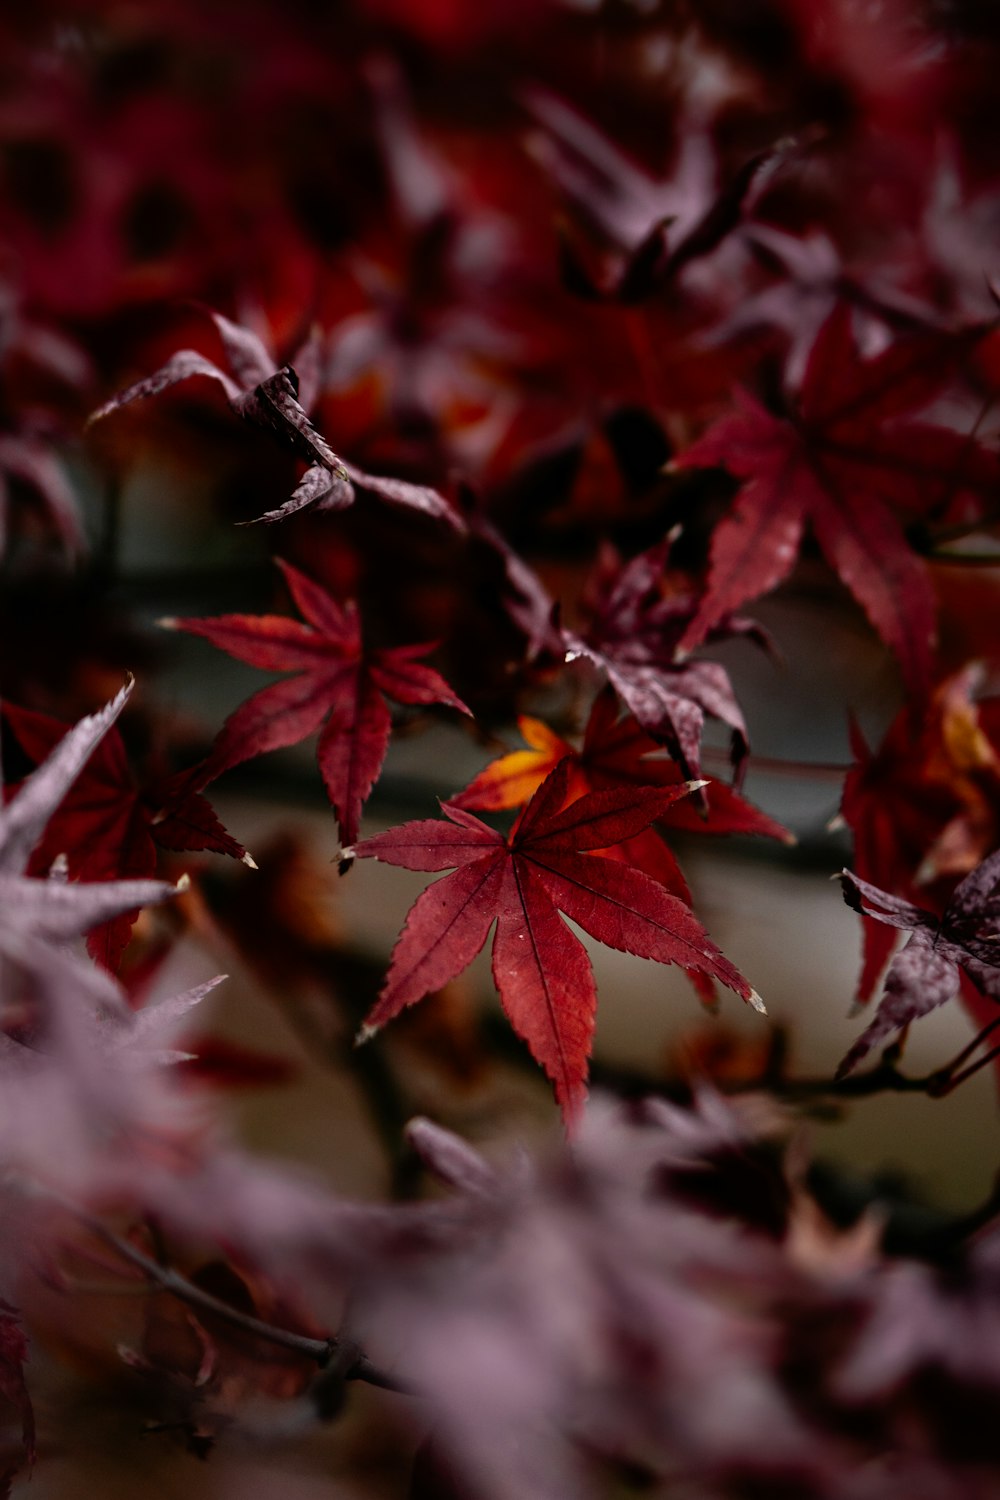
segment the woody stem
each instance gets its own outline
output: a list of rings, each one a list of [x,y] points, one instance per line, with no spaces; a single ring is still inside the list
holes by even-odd
[[[223,1320],[234,1328],[312,1360],[322,1369],[336,1361],[343,1343],[353,1350],[349,1366],[341,1372],[344,1379],[357,1379],[387,1390],[405,1392],[408,1388],[377,1366],[347,1341],[331,1338],[319,1339],[274,1325],[234,1307],[201,1288],[177,1271],[154,1260],[108,1227],[101,1221],[57,1194],[47,1194],[71,1212],[77,1220],[151,1282],[193,1308]]]

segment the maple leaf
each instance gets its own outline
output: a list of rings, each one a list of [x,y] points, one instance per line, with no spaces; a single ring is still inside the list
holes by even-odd
[[[337,455],[310,421],[306,409],[316,397],[316,352],[309,339],[294,358],[305,366],[308,378],[304,387],[292,363],[279,367],[259,335],[215,312],[210,312],[231,373],[196,350],[184,349],[175,353],[158,371],[117,394],[92,414],[88,422],[96,423],[133,401],[149,398],[178,383],[197,378],[209,380],[220,386],[232,411],[251,426],[269,432],[280,445],[308,466],[291,497],[284,505],[255,519],[274,523],[304,509],[341,510],[353,503],[355,484],[390,503],[414,509],[461,529],[461,520],[438,491],[395,478],[374,476],[354,466]]]
[[[862,879],[892,893],[942,910],[958,879],[978,864],[1000,839],[1000,761],[983,714],[997,703],[978,703],[973,696],[985,677],[980,666],[971,666],[937,684],[927,702],[904,704],[876,750],[870,749],[853,719],[849,725],[854,763],[845,779],[839,814],[853,835],[855,871]],[[867,1002],[896,942],[894,930],[867,917],[864,921],[863,962],[856,995],[859,1002]]]
[[[492,962],[494,981],[511,1024],[551,1079],[564,1116],[571,1121],[582,1105],[596,1012],[596,987],[586,950],[560,918],[561,912],[606,946],[709,974],[762,1010],[757,993],[716,948],[684,902],[647,875],[599,852],[637,835],[690,788],[685,784],[663,788],[631,787],[587,794],[565,807],[571,764],[564,758],[540,785],[507,839],[455,804],[442,804],[447,819],[410,822],[360,842],[353,853],[415,870],[455,872],[428,887],[415,903],[395,947],[383,990],[358,1039],[366,1039],[400,1012],[461,973],[481,949],[495,920]]]
[[[643,732],[632,715],[619,716],[616,694],[610,686],[597,696],[592,707],[581,748],[577,750],[540,721],[522,715],[517,724],[530,749],[506,754],[479,773],[464,791],[451,799],[452,805],[474,810],[499,810],[522,805],[563,758],[571,764],[566,805],[589,792],[628,786],[687,786],[681,767],[663,756],[661,746]],[[693,798],[682,798],[668,806],[656,823],[692,832],[722,834],[760,834],[792,843],[795,837],[721,781],[709,778],[698,785],[700,808]],[[660,833],[651,826],[603,852],[646,873],[689,906],[692,902],[691,892],[675,855]],[[713,1008],[718,999],[710,978],[694,969],[687,974],[702,1001]]]
[[[891,274],[894,268],[879,261],[870,267],[845,267],[839,246],[823,229],[812,229],[798,237],[765,222],[745,225],[740,236],[752,255],[779,278],[758,292],[742,297],[729,313],[702,337],[706,348],[714,347],[760,327],[778,328],[789,341],[785,361],[785,385],[792,390],[800,386],[818,330],[841,301],[851,305],[860,352],[864,358],[880,355],[891,343],[892,331],[946,326],[932,306],[899,288]]]
[[[934,595],[926,566],[906,541],[905,523],[922,518],[962,490],[994,490],[1000,473],[992,456],[973,440],[947,428],[913,420],[907,415],[926,406],[942,389],[949,376],[955,348],[937,334],[898,341],[873,360],[858,360],[848,307],[841,303],[824,323],[811,350],[797,404],[777,418],[744,393],[738,395],[738,411],[724,417],[676,461],[682,467],[721,465],[746,482],[731,513],[714,529],[707,591],[678,644],[681,651],[693,649],[739,605],[774,588],[791,571],[807,521],[828,559],[898,659],[909,688],[920,692],[927,686],[935,637]]]
[[[529,143],[534,154],[563,194],[619,253],[620,265],[595,279],[568,239],[561,244],[564,277],[569,289],[586,298],[634,302],[647,298],[688,263],[712,252],[737,227],[754,196],[771,174],[762,170],[775,159],[773,148],[753,154],[721,190],[716,187],[715,151],[703,125],[692,120],[681,133],[681,147],[672,182],[658,182],[629,160],[604,134],[556,96],[537,88],[526,91],[523,102],[541,128]]]
[[[25,1040],[16,1031],[0,1033],[0,1154],[8,1181],[14,1172],[26,1180],[58,1178],[82,1194],[93,1172],[114,1171],[132,1151],[148,1163],[148,1144],[158,1130],[195,1139],[201,1129],[196,1118],[176,1108],[186,1097],[178,1081],[192,1054],[179,1045],[178,1028],[188,1025],[191,1011],[226,977],[222,974],[185,992],[135,1011],[124,1004],[117,983],[105,973],[100,994],[82,980],[83,970],[64,962],[52,970],[36,988],[44,1026],[33,1026]],[[114,1141],[110,1161],[105,1153]]]
[[[40,436],[29,431],[0,433],[0,554],[6,546],[11,495],[9,481],[25,488],[37,497],[66,554],[75,558],[84,550],[84,535],[75,496],[63,470],[50,447]]]
[[[738,778],[749,749],[746,727],[724,666],[714,662],[681,660],[680,647],[696,605],[689,595],[664,593],[664,572],[671,545],[669,538],[619,566],[611,548],[605,548],[583,603],[591,618],[585,635],[563,631],[568,660],[583,656],[604,670],[611,684],[644,731],[665,745],[691,779],[700,779],[700,742],[706,714],[730,726],[733,763]],[[750,638],[767,647],[770,641],[761,627],[751,620],[727,614],[715,621],[709,636],[713,641],[735,635]]]
[[[491,763],[458,795],[450,799],[452,805],[471,810],[501,810],[523,805],[560,761],[567,758],[572,766],[567,792],[568,802],[589,792],[628,786],[683,786],[687,781],[679,764],[663,756],[662,747],[642,730],[631,713],[620,716],[616,695],[609,687],[595,698],[579,750],[538,720],[525,716],[518,718],[519,729],[530,749],[510,752]],[[691,833],[726,834],[758,834],[790,843],[795,839],[783,826],[753,806],[725,783],[710,777],[702,783],[702,810],[688,797],[670,804],[656,822]],[[658,880],[683,899],[689,900],[688,889],[670,849],[652,827],[618,846],[629,862]]]
[[[330,333],[324,388],[363,410],[362,440],[370,444],[374,438],[432,465],[457,461],[465,471],[482,467],[507,431],[521,398],[522,364],[532,342],[523,329],[525,264],[522,223],[488,200],[499,196],[492,180],[498,166],[484,150],[476,154],[474,175],[443,156],[414,117],[403,75],[386,55],[368,60],[363,69],[371,97],[374,143],[382,160],[387,195],[380,220],[355,248],[346,267],[353,289],[352,305]]]
[[[391,723],[386,697],[408,705],[441,703],[467,714],[471,712],[437,672],[418,659],[434,648],[424,644],[378,649],[364,646],[357,606],[338,603],[320,586],[286,562],[277,560],[305,623],[283,616],[226,615],[210,619],[169,620],[160,623],[198,635],[240,660],[270,671],[292,672],[296,675],[262,689],[228,716],[198,777],[202,786],[234,766],[267,751],[295,744],[322,726],[317,753],[320,770],[346,845],[357,837],[361,809],[381,769],[388,746]]]
[[[40,766],[23,781],[15,798],[0,809],[0,954],[45,984],[59,984],[69,977],[101,1004],[120,1008],[119,989],[101,972],[66,948],[67,941],[125,913],[172,897],[179,888],[156,880],[132,879],[66,883],[64,878],[37,879],[26,874],[32,854],[56,809],[123,708],[132,688],[131,680],[102,711],[82,719],[60,739]]]
[[[206,799],[191,789],[190,772],[154,779],[142,789],[134,782],[119,730],[110,726],[50,820],[31,857],[27,870],[33,875],[45,875],[60,854],[65,854],[71,880],[95,881],[149,877],[156,872],[158,847],[174,851],[215,851],[254,865],[244,848],[226,832]],[[38,765],[68,732],[68,725],[42,714],[9,704],[3,707],[3,718],[29,760]],[[116,972],[138,913],[131,910],[90,933],[87,950],[109,969]]]
[[[1000,853],[998,849],[961,881],[941,916],[881,890],[846,870],[841,875],[844,899],[854,909],[883,924],[910,932],[910,938],[889,967],[883,995],[872,1021],[851,1048],[838,1069],[837,1077],[844,1077],[882,1039],[952,999],[958,993],[962,969],[982,993],[1000,1002],[1000,898]]]

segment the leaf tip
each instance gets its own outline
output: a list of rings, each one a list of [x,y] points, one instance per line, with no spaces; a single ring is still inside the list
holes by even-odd
[[[181,874],[175,884],[174,888],[176,893],[181,894],[186,893],[191,887],[191,877],[187,872]]]
[[[336,856],[338,865],[338,875],[343,876],[349,872],[352,867],[356,857],[355,851],[353,847],[342,848],[338,856]]]
[[[256,871],[259,868],[256,862],[252,856],[248,851],[244,851],[241,861],[244,865],[251,869]]]
[[[155,623],[158,627],[168,630],[175,630],[180,628],[180,620],[176,617],[168,616],[158,618]]]
[[[377,1033],[380,1027],[365,1023],[358,1031],[355,1036],[353,1045],[356,1049],[368,1043]]]
[[[847,827],[846,821],[842,813],[839,812],[826,822],[826,832],[831,834],[839,832]]]
[[[766,1007],[762,998],[755,989],[751,989],[749,995],[745,998],[755,1011],[762,1015],[767,1015]]]
[[[848,1053],[836,1068],[833,1077],[834,1083],[840,1083],[852,1072],[861,1054],[858,1052],[857,1043]]]
[[[711,784],[708,779],[698,779],[696,780],[688,780],[685,784],[686,789],[689,793],[693,793]]]

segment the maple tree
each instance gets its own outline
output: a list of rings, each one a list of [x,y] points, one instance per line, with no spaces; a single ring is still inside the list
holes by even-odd
[[[254,1495],[320,1490],[435,1500],[637,1494],[861,1500],[992,1495],[998,1486],[998,1193],[971,1185],[987,1161],[1000,1055],[1000,648],[996,629],[1000,523],[1000,156],[993,118],[1000,26],[975,0],[706,0],[700,5],[351,0],[337,7],[46,0],[0,24],[0,1497],[76,1462],[87,1441],[74,1410],[110,1413],[103,1461],[158,1484],[156,1455],[179,1443],[192,1495],[246,1487],[240,1454],[252,1450]],[[866,1159],[925,1170],[919,1135],[897,1144],[879,1100],[905,1092],[950,1171],[935,1209],[912,1188],[858,1173],[834,1122],[865,1099]],[[297,1443],[350,1405],[334,1472],[303,1477]],[[938,1125],[956,1088],[984,1111],[973,1148]],[[975,1032],[941,1062],[929,1014]],[[323,799],[288,750],[315,736]],[[683,970],[712,1015],[664,985],[665,966]],[[501,1020],[474,961],[488,943]],[[796,1125],[816,1121],[812,1160]],[[387,1393],[354,1403],[356,1381]]]

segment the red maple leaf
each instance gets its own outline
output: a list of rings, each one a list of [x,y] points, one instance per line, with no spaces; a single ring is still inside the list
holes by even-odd
[[[380,772],[388,746],[392,722],[386,698],[408,705],[440,703],[470,714],[441,675],[418,659],[434,648],[428,643],[381,649],[365,646],[356,605],[342,604],[292,565],[277,559],[305,623],[283,616],[226,615],[210,619],[169,620],[162,623],[199,635],[237,659],[266,670],[295,674],[258,692],[228,716],[198,777],[201,787],[234,766],[267,751],[295,744],[323,726],[317,751],[320,770],[346,845],[355,842],[362,806]]]
[[[564,1116],[571,1121],[583,1103],[596,1009],[596,987],[586,950],[560,918],[560,911],[605,945],[665,963],[675,963],[718,979],[760,1010],[763,1006],[753,988],[717,949],[684,902],[646,874],[600,852],[636,836],[690,787],[623,787],[588,794],[565,806],[572,763],[564,758],[543,782],[506,838],[454,804],[442,804],[447,819],[410,822],[362,841],[355,853],[418,871],[455,871],[427,888],[414,904],[396,946],[383,990],[358,1038],[363,1041],[400,1012],[463,971],[481,949],[495,920],[492,960],[494,981],[511,1024],[551,1079]]]
[[[69,877],[74,880],[101,881],[151,877],[157,868],[157,847],[173,851],[214,851],[254,864],[244,848],[226,832],[207,800],[191,788],[191,772],[153,779],[141,787],[134,779],[120,733],[112,726],[100,741],[48,823],[28,862],[29,875],[45,876],[60,853],[66,856]],[[69,726],[49,716],[14,705],[3,706],[4,722],[30,761],[41,764],[69,732]],[[119,915],[92,931],[87,941],[90,953],[112,971],[117,970],[137,915],[134,911]]]
[[[727,614],[778,585],[790,572],[807,522],[830,562],[898,658],[908,685],[918,691],[927,687],[935,636],[934,595],[925,564],[909,546],[904,526],[950,504],[960,493],[995,490],[1000,471],[988,451],[957,431],[912,419],[909,414],[926,406],[947,384],[958,345],[937,335],[917,335],[894,344],[876,358],[862,362],[858,357],[848,308],[841,303],[824,323],[812,347],[798,399],[783,416],[774,416],[743,392],[737,412],[723,417],[677,461],[682,466],[723,466],[745,482],[732,512],[714,530],[707,592],[679,644],[682,651],[696,647]]]
[[[620,717],[616,694],[608,687],[595,699],[579,750],[538,720],[524,716],[518,720],[519,730],[531,749],[511,752],[486,766],[451,803],[469,810],[500,810],[523,805],[560,761],[567,757],[571,766],[567,790],[568,803],[589,792],[632,786],[687,787],[682,767],[664,755],[662,747],[643,731],[631,713]],[[723,834],[758,834],[791,843],[795,838],[784,827],[748,802],[725,783],[712,778],[703,783],[703,809],[687,798],[670,803],[656,823],[694,833]],[[653,827],[649,827],[607,853],[624,859],[662,883],[681,899],[690,902],[690,894],[672,851]]]

